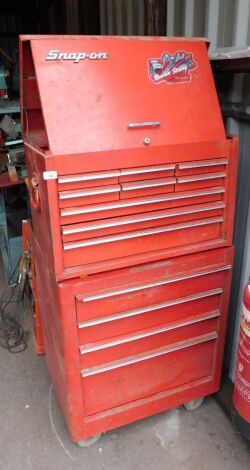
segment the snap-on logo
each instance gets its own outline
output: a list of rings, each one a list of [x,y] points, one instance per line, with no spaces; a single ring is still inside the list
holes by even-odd
[[[69,60],[74,62],[72,63],[78,63],[82,60],[88,59],[93,60],[97,60],[108,59],[109,57],[107,52],[92,52],[88,53],[84,52],[70,52],[66,53],[59,50],[50,50],[47,55],[46,60],[57,60],[55,61],[62,60]]]
[[[163,53],[161,57],[148,60],[148,70],[149,78],[156,84],[163,82],[170,84],[175,83],[180,83],[191,82],[192,78],[190,71],[197,67],[197,62],[193,58],[192,52],[178,51],[173,54],[167,52]]]

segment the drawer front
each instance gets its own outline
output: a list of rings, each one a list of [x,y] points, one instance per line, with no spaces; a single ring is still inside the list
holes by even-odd
[[[151,304],[128,310],[120,311],[112,314],[107,310],[106,316],[102,316],[88,320],[83,320],[85,318],[83,306],[78,316],[83,319],[78,322],[79,345],[83,345],[89,343],[99,342],[118,335],[123,335],[145,329],[150,329],[167,325],[171,329],[175,327],[179,328],[184,325],[190,322],[201,321],[205,318],[220,316],[220,311],[221,297],[224,290],[221,287],[181,297],[174,298]],[[165,299],[170,293],[166,292]],[[107,303],[105,308],[108,309]]]
[[[223,217],[214,217],[214,218],[194,220],[193,221],[147,229],[128,232],[117,235],[106,236],[68,243],[64,244],[63,258],[65,267],[78,266],[81,259],[88,263],[119,258],[123,256],[129,256],[166,248],[179,247],[183,245],[202,241],[206,241],[219,238],[220,234]]]
[[[137,215],[109,218],[93,222],[89,222],[80,224],[66,225],[62,227],[62,238],[64,243],[109,235],[153,227],[161,226],[167,223],[179,223],[202,218],[217,217],[223,217],[223,211],[225,207],[225,203],[219,203],[206,204],[202,204],[173,209],[162,211],[158,211],[148,212]]]
[[[140,398],[149,396],[159,392],[192,382],[213,375],[213,359],[217,340],[217,332],[213,332],[181,342],[181,341],[162,348],[151,350],[141,354],[129,356],[125,360],[121,360],[104,363],[100,366],[82,369],[82,385],[84,405],[87,415],[89,415],[115,407],[125,403],[131,402]]]
[[[167,164],[165,165],[160,165],[144,167],[139,167],[123,169],[120,171],[119,182],[122,183],[137,181],[148,179],[161,178],[165,178],[170,176],[174,176],[174,173],[176,168],[176,164]]]
[[[190,272],[185,271],[169,276],[160,275],[153,272],[145,272],[145,281],[130,281],[131,274],[126,275],[116,287],[103,290],[101,286],[93,291],[85,294],[77,294],[76,299],[77,319],[80,329],[86,327],[93,325],[98,327],[106,321],[110,323],[110,329],[114,319],[130,318],[131,322],[135,316],[141,328],[146,328],[152,321],[158,323],[158,316],[163,315],[161,318],[165,319],[165,314],[162,310],[167,309],[167,315],[170,315],[169,322],[173,319],[169,313],[169,307],[176,306],[174,319],[178,320],[183,318],[182,307],[189,302],[190,296],[196,295],[199,297],[193,300],[205,299],[211,307],[218,308],[219,296],[222,292],[228,273],[231,268],[230,264],[218,268],[212,267],[206,268],[206,267]],[[143,272],[143,267],[140,267],[138,273]],[[208,298],[215,296],[212,302]],[[114,327],[117,328],[117,324],[114,321]],[[162,306],[165,302],[168,305]],[[177,305],[181,305],[181,310]]]
[[[70,207],[74,204],[76,206],[80,206],[86,204],[94,204],[99,202],[119,200],[120,187],[119,185],[115,185],[107,186],[109,185],[101,187],[93,188],[89,188],[81,190],[63,191],[59,193],[59,207],[62,208]]]
[[[118,178],[120,174],[120,170],[115,170],[111,171],[95,172],[89,173],[60,176],[58,178],[58,188],[59,192],[62,191],[81,189],[96,187],[104,186],[117,185],[119,181]]]
[[[138,181],[125,183],[121,184],[121,188],[120,199],[126,199],[146,196],[154,194],[162,194],[172,192],[174,191],[174,186],[176,182],[176,178],[158,178],[160,179],[144,180]]]
[[[183,176],[177,177],[176,191],[189,191],[193,189],[202,188],[207,188],[217,186],[224,186],[224,180],[226,176],[226,172],[215,172],[217,173],[196,174],[198,175]]]
[[[175,176],[184,176],[199,175],[203,174],[212,173],[225,172],[227,168],[228,162],[228,158],[223,158],[221,159],[216,159],[196,161],[192,161],[180,163],[177,163],[176,167]]]
[[[102,364],[122,359],[126,359],[128,356],[141,354],[147,351],[164,347],[176,342],[182,341],[186,341],[193,337],[217,331],[217,326],[219,314],[215,312],[203,317],[203,319],[190,319],[174,325],[162,325],[161,327],[147,330],[140,330],[133,334],[116,337],[112,339],[80,345],[80,360],[82,369],[90,368],[98,366],[102,366]]]

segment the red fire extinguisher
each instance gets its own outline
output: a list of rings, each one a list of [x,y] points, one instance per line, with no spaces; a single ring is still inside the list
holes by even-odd
[[[246,438],[250,440],[250,278],[248,283],[244,289],[240,325],[240,332],[238,349],[238,353],[236,373],[233,397],[233,403],[235,411],[234,418],[235,423],[239,430]]]

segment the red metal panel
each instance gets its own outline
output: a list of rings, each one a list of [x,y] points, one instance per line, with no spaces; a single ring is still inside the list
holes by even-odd
[[[213,141],[225,139],[225,135],[222,120],[219,112],[217,98],[207,55],[206,42],[201,41],[161,38],[157,40],[150,38],[135,38],[83,37],[69,38],[65,42],[65,36],[39,39],[31,38],[30,42],[50,149],[54,154],[64,154],[115,149],[126,149],[140,147],[145,135],[151,139],[153,146],[186,142]],[[196,66],[192,72],[192,79],[189,83],[174,85],[164,83],[154,84],[148,74],[148,60],[159,58],[165,53],[173,54],[182,50],[187,53],[192,52]],[[84,53],[89,54],[101,51],[108,55],[107,60],[81,60],[77,63],[72,60],[46,60],[49,52],[55,50],[67,53]],[[160,127],[146,129],[138,128],[128,128],[129,123],[155,120],[161,122]],[[63,128],[63,139],[59,137]],[[162,106],[162,102],[167,102],[167,106]]]

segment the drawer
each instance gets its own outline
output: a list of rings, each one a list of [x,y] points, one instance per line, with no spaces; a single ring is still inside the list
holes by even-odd
[[[181,323],[176,323],[173,325],[163,325],[157,328],[145,330],[139,330],[133,334],[127,335],[119,336],[103,341],[99,341],[80,345],[80,360],[81,368],[91,368],[96,366],[100,366],[105,363],[116,361],[120,359],[126,359],[128,356],[141,354],[147,351],[164,347],[180,341],[186,341],[195,336],[207,334],[217,331],[219,313],[214,313],[203,317],[203,319],[186,320]]]
[[[79,344],[82,345],[87,342],[90,343],[113,338],[118,335],[123,335],[139,331],[137,330],[166,326],[171,330],[174,328],[179,328],[190,322],[199,322],[211,317],[220,317],[220,311],[221,297],[223,293],[223,288],[216,288],[181,297],[175,298],[129,310],[125,310],[112,314],[108,312],[106,316],[102,316],[89,320],[78,322]]]
[[[221,201],[226,190],[222,187],[204,189],[182,193],[178,193],[170,194],[119,201],[113,203],[86,205],[79,207],[71,207],[60,210],[61,220],[61,225],[70,224],[80,222],[96,220],[141,213],[158,210],[167,209],[195,204],[217,201]]]
[[[63,258],[65,267],[77,266],[82,263],[98,262],[110,259],[114,259],[126,256],[150,252],[166,248],[171,248],[220,238],[221,224],[223,221],[223,217],[210,217],[212,218],[194,220],[190,222],[186,222],[141,230],[122,233],[114,235],[85,239],[69,243],[64,243],[63,248]]]
[[[86,414],[89,415],[113,408],[122,404],[126,403],[186,384],[213,375],[214,360],[213,360],[217,343],[217,332],[211,332],[211,333],[195,337],[185,341],[181,341],[161,348],[152,350],[136,355],[131,355],[124,359],[105,363],[100,366],[89,368],[83,368],[81,372],[82,376],[82,386],[84,405]]]
[[[153,268],[145,270],[143,265],[136,270],[124,270],[124,276],[118,280],[117,286],[103,289],[103,276],[100,276],[99,284],[91,290],[83,294],[77,294],[76,299],[77,320],[80,328],[99,327],[106,322],[110,323],[109,327],[117,328],[117,320],[135,317],[141,328],[145,328],[156,323],[159,315],[160,320],[166,321],[165,312],[168,316],[168,321],[183,319],[182,312],[183,307],[189,309],[189,302],[195,302],[201,299],[208,304],[208,309],[217,309],[220,301],[219,297],[222,292],[228,273],[231,268],[230,264],[219,267],[212,266],[195,269],[193,263],[198,257],[188,257],[188,271],[186,265],[181,268],[181,272],[170,275],[164,275],[165,264],[158,264],[162,267],[161,274],[157,274]],[[192,300],[193,295],[198,296]],[[174,266],[174,261],[169,263]],[[174,312],[175,318],[170,312]],[[199,312],[194,311],[194,315]]]
[[[202,217],[206,218],[209,217],[223,216],[223,210],[225,207],[225,203],[221,202],[216,203],[204,204],[199,204],[182,208],[172,209],[161,211],[146,212],[139,215],[132,215],[130,216],[109,218],[94,222],[89,222],[80,224],[68,225],[62,227],[62,237],[64,243],[96,237],[108,235],[146,228],[161,226],[168,222],[175,223],[198,219]]]
[[[88,173],[68,175],[62,176],[58,176],[58,190],[61,191],[79,189],[83,189],[87,188],[118,184],[118,177],[120,174],[120,170],[114,170],[112,171],[94,172]]]
[[[78,190],[65,191],[59,192],[59,207],[62,208],[70,207],[73,205],[75,206],[87,204],[94,204],[100,202],[119,200],[120,186],[118,185],[107,185],[107,186]]]
[[[200,174],[194,175],[177,177],[176,191],[189,191],[193,189],[213,187],[216,186],[223,186],[225,182],[226,172],[217,172],[215,173]]]
[[[228,160],[226,157],[221,159],[216,159],[196,161],[192,161],[180,163],[176,163],[176,173],[175,171],[176,176],[187,176],[213,172],[225,172],[228,164]]]
[[[161,165],[142,167],[129,168],[120,170],[119,182],[122,183],[154,178],[165,178],[170,176],[174,176],[175,164],[168,164],[164,165]]]
[[[146,196],[156,194],[162,194],[174,191],[174,185],[177,179],[173,178],[161,178],[157,179],[145,180],[131,182],[127,183],[121,183],[121,191],[120,198],[123,199],[133,198]]]

